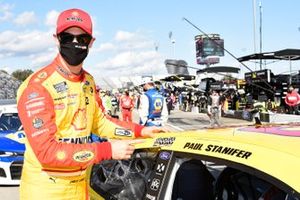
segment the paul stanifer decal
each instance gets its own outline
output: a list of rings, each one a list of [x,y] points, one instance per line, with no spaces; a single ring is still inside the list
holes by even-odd
[[[253,153],[245,150],[238,149],[233,147],[229,147],[220,145],[215,145],[211,144],[205,145],[201,143],[198,143],[188,142],[184,144],[183,149],[187,149],[191,150],[200,151],[212,152],[222,154],[224,154],[241,158],[246,159],[248,159],[252,154]]]
[[[157,138],[154,143],[153,146],[171,146],[174,142],[176,138],[174,137],[159,137],[161,138]]]
[[[58,83],[53,85],[53,86],[55,89],[57,93],[59,93],[64,92],[68,90],[68,86],[66,82],[65,81]]]

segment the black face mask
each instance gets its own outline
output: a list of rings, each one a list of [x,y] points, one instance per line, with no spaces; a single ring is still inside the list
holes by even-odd
[[[88,45],[77,43],[71,42],[73,43],[61,44],[60,45],[60,53],[64,59],[68,64],[72,66],[76,66],[82,63],[87,56],[88,54]]]

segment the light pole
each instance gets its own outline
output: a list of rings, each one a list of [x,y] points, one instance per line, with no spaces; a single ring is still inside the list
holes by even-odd
[[[173,57],[175,60],[175,40],[174,39],[170,42],[172,42],[173,52]]]
[[[260,16],[260,25],[259,29],[260,35],[260,53],[262,53],[262,4],[260,0],[259,4]],[[262,59],[260,59],[260,70],[262,70]]]
[[[253,43],[254,47],[254,53],[258,53],[256,51],[256,0],[253,0],[253,39],[254,45]],[[257,64],[255,61],[255,72],[256,70]]]
[[[170,31],[169,34],[169,38],[171,42],[172,46],[172,54],[174,55],[172,55],[175,60],[175,41],[176,40],[172,39],[172,34],[173,36],[172,31]]]

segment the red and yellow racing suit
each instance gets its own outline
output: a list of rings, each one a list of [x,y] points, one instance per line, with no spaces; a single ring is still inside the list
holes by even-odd
[[[18,112],[23,125],[26,136],[26,149],[20,187],[20,199],[29,200],[42,199],[78,199],[82,200],[87,198],[86,168],[105,159],[110,159],[112,154],[111,150],[111,146],[109,142],[97,143],[91,143],[91,133],[97,134],[102,137],[115,138],[132,138],[140,136],[142,126],[135,125],[128,130],[117,125],[106,119],[96,101],[95,83],[92,76],[83,70],[81,74],[77,76],[71,74],[63,68],[58,56],[52,63],[33,74],[20,86],[18,93]]]

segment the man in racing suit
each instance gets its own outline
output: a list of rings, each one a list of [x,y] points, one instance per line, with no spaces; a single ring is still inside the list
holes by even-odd
[[[132,111],[134,107],[133,99],[129,96],[129,92],[127,91],[125,91],[125,93],[122,97],[121,95],[120,101],[120,105],[122,116],[123,121],[133,122],[132,121]]]
[[[81,200],[88,199],[86,176],[86,170],[88,166],[106,159],[129,159],[134,150],[134,140],[109,140],[109,142],[91,143],[91,133],[95,133],[102,137],[131,139],[137,137],[152,137],[154,133],[164,131],[160,128],[144,127],[137,125],[130,129],[126,129],[108,120],[97,104],[95,83],[92,76],[83,69],[83,63],[94,40],[92,36],[92,24],[90,16],[85,12],[79,9],[70,9],[61,13],[58,18],[55,39],[59,48],[59,53],[52,63],[36,72],[24,81],[18,91],[18,112],[23,125],[26,136],[26,149],[20,187],[20,200],[49,199],[53,200],[60,199]]]

